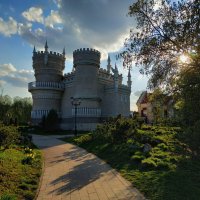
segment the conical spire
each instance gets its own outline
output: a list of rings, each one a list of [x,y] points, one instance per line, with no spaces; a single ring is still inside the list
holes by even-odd
[[[130,77],[131,78],[130,68],[129,66],[128,75],[128,79]]]
[[[110,74],[111,66],[111,62],[110,55],[108,55],[107,64],[107,70]]]
[[[63,49],[63,55],[65,55],[65,46]]]
[[[128,79],[127,84],[130,89],[132,84],[131,77],[130,68],[129,66],[128,73],[128,77],[127,75]]]
[[[48,52],[48,48],[47,41],[46,39],[45,48],[45,52]]]
[[[36,53],[36,50],[34,45],[33,54]]]
[[[110,65],[111,59],[110,60],[110,55],[108,55],[108,60],[107,58],[108,65]]]
[[[118,73],[118,69],[116,63],[115,64],[115,69]]]

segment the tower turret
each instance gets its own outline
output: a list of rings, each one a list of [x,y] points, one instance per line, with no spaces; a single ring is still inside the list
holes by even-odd
[[[75,86],[75,98],[90,99],[90,105],[87,105],[96,108],[100,105],[97,99],[98,95],[98,71],[100,67],[100,52],[94,49],[92,49],[86,48],[88,49],[82,48],[84,49],[79,49],[74,51],[73,54],[74,62],[75,74],[75,78],[74,82]],[[84,102],[81,104],[84,105]]]
[[[31,115],[33,123],[37,124],[41,121],[43,116],[46,116],[51,109],[56,110],[60,115],[61,107],[61,98],[64,90],[64,86],[62,82],[63,76],[63,72],[65,65],[65,56],[62,54],[56,52],[48,51],[48,46],[46,40],[45,47],[45,51],[36,51],[34,46],[32,59],[33,61],[33,67],[35,74],[36,81],[29,83],[29,88],[27,89],[31,92],[33,100],[33,106]]]
[[[35,46],[34,45],[33,54],[37,53],[36,52]]]
[[[63,75],[63,71],[65,67],[65,55],[55,52],[50,51],[49,53],[48,48],[47,42],[46,40],[45,47],[45,51],[33,51],[33,58],[32,56],[33,64],[33,68],[35,72],[35,75],[36,81],[41,81],[46,82],[50,81],[52,82],[56,82],[61,80]]]
[[[115,64],[115,68],[111,68],[113,73],[114,73],[114,84],[115,92],[119,91],[118,90],[118,86],[119,82],[118,84],[119,76],[118,69],[116,63]]]
[[[45,48],[45,52],[48,52],[48,48],[47,41],[46,39]]]
[[[65,46],[63,49],[63,53],[62,53],[64,57],[65,55]]]
[[[128,75],[127,78],[128,76],[127,86],[131,89],[132,82],[131,79],[130,67],[129,67],[128,71]]]
[[[107,70],[110,74],[111,66],[111,60],[109,55],[108,54],[107,65]]]

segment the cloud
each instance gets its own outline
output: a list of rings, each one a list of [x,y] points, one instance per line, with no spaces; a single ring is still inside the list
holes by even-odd
[[[25,24],[21,23],[18,23],[18,34],[21,35],[22,35],[27,32],[31,32],[32,31],[31,27],[32,29],[32,24],[30,23],[23,23]]]
[[[64,46],[66,47],[66,55],[68,60],[72,58],[72,53],[75,49],[87,47],[91,47],[100,51],[103,59],[106,59],[109,52],[118,52],[123,46],[125,38],[128,38],[130,27],[130,19],[126,16],[129,6],[134,2],[131,0],[100,0],[96,1],[90,0],[83,0],[79,1],[69,0],[53,0],[57,6],[57,10],[51,10],[50,13],[45,16],[41,7],[31,7],[23,12],[22,15],[25,19],[25,23],[24,21],[18,23],[18,29],[17,33],[26,41],[32,46],[35,45],[37,49],[41,50],[44,46],[45,40],[48,39],[49,50],[61,52]],[[34,24],[36,23],[40,23],[39,27]],[[17,27],[17,22],[14,20]],[[13,30],[12,34],[16,33]]]
[[[0,85],[7,83],[12,85],[16,87],[22,87],[27,88],[27,83],[34,79],[33,76],[33,70],[27,70],[21,69],[23,70],[18,70],[10,63],[8,64],[0,64],[0,76],[1,82],[0,80]]]
[[[29,8],[26,12],[25,10],[22,14],[23,17],[29,21],[34,22],[43,23],[44,19],[43,18],[43,10],[41,8],[37,7],[33,7]]]
[[[51,50],[60,52],[65,45],[66,47],[66,54],[68,58],[72,59],[72,52],[78,48],[90,47],[98,49],[102,54],[102,58],[106,60],[108,52],[115,52],[119,50],[123,47],[124,40],[128,37],[130,28],[130,19],[126,15],[128,12],[129,5],[133,4],[132,0],[100,0],[96,1],[90,0],[83,0],[78,2],[73,0],[53,0],[57,6],[57,10],[52,10],[45,18],[41,9],[33,7],[29,8],[28,11],[23,12],[23,14],[28,21],[44,23],[39,28],[30,30],[25,24],[20,34],[23,39],[29,42],[31,46],[36,45],[36,48],[42,49],[47,38],[50,51]],[[33,8],[35,12],[37,11],[38,15],[33,15]]]
[[[0,77],[3,76],[8,75],[8,74],[16,71],[16,68],[10,63],[6,64],[0,64]]]
[[[1,80],[0,81],[0,89],[6,82],[2,80]]]
[[[50,27],[53,28],[54,28],[54,25],[59,24],[63,23],[62,22],[62,20],[58,12],[58,11],[51,10],[51,11],[50,15],[45,18],[45,25]]]
[[[4,35],[5,36],[11,37],[10,36],[17,33],[18,26],[17,25],[17,21],[16,21],[11,17],[9,17],[8,21],[4,21],[0,16],[0,33]]]

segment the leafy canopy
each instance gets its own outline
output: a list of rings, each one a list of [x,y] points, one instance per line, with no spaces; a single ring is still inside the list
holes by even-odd
[[[151,89],[161,85],[168,89],[173,89],[173,88],[180,76],[180,72],[183,70],[189,70],[194,68],[199,70],[200,66],[200,59],[199,55],[200,51],[200,42],[199,38],[200,32],[200,0],[183,0],[179,1],[165,0],[136,0],[138,1],[129,7],[129,15],[136,18],[137,25],[136,29],[132,29],[130,32],[130,36],[125,42],[126,50],[121,55],[125,58],[130,56],[136,61],[136,65],[140,67],[140,72],[150,75],[149,86]],[[181,63],[179,58],[183,54],[188,57],[189,62]]]

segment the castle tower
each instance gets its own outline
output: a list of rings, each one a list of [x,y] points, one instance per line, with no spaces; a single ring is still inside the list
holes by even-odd
[[[34,46],[32,61],[33,59],[33,67],[35,75],[36,81],[29,83],[28,88],[29,92],[31,92],[33,100],[33,106],[31,115],[33,123],[37,124],[41,121],[42,117],[47,115],[50,110],[52,109],[56,110],[59,114],[61,110],[61,97],[64,90],[64,86],[62,82],[63,72],[65,65],[65,55],[50,51],[48,51],[48,45],[46,40],[45,47],[45,51],[37,51]]]
[[[75,75],[75,98],[80,98],[78,97],[85,98],[97,98],[98,94],[97,95],[98,88],[97,90],[98,76],[98,72],[100,65],[100,52],[96,50],[87,48],[88,49],[79,49],[74,51],[73,54],[74,61]]]

